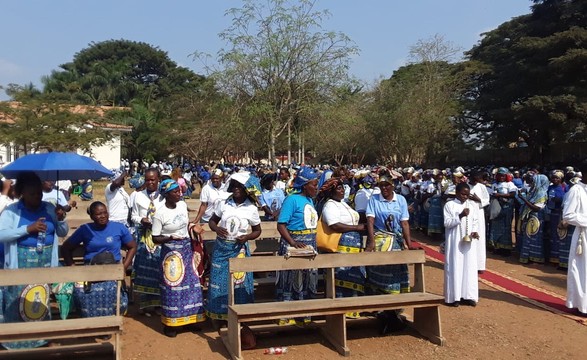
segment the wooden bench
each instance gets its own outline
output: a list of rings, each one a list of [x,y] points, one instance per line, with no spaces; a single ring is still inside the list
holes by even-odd
[[[238,259],[230,259],[229,270],[229,290],[228,329],[220,334],[224,343],[233,359],[242,359],[240,331],[242,323],[310,316],[325,316],[325,323],[321,328],[322,334],[340,354],[347,356],[351,353],[347,345],[345,314],[349,312],[365,312],[398,309],[409,307],[414,308],[413,320],[410,325],[423,336],[435,344],[442,345],[444,341],[442,335],[439,308],[443,303],[444,297],[425,292],[424,270],[425,256],[423,249],[398,252],[373,252],[353,254],[321,254],[313,258],[253,257]],[[248,272],[315,269],[325,269],[325,298],[296,301],[244,304],[234,305],[234,278],[232,274],[236,272]],[[335,281],[334,276],[336,267],[387,265],[396,265],[399,264],[414,264],[414,285],[410,293],[340,298],[335,298]]]
[[[37,284],[48,284],[68,282],[80,282],[117,281],[116,315],[99,317],[12,323],[0,323],[0,342],[42,339],[65,339],[114,335],[113,358],[121,359],[120,338],[123,328],[123,318],[120,313],[120,293],[122,282],[125,276],[122,264],[110,265],[79,266],[69,267],[18,269],[14,270],[0,270],[0,286],[7,286]],[[14,358],[23,355],[29,357],[60,352],[91,351],[92,346],[103,351],[103,343],[88,344],[64,345],[57,347],[0,351],[0,358]]]

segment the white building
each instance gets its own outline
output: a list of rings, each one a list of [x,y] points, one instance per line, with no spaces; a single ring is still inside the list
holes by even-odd
[[[89,128],[99,126],[104,130],[112,132],[112,138],[107,142],[99,146],[92,146],[90,153],[86,153],[79,149],[76,153],[93,158],[109,169],[119,168],[121,161],[121,153],[122,145],[121,136],[123,132],[132,132],[132,126],[120,125],[121,124],[100,123],[100,124],[89,122],[86,126]],[[9,163],[24,155],[23,153],[18,151],[13,143],[9,144],[0,144],[0,167]],[[103,116],[105,112],[115,108],[102,106],[97,107],[81,105],[77,105],[70,108],[73,113],[84,114],[90,110],[99,116]],[[5,123],[10,124],[15,121],[5,114],[0,113],[0,123]],[[18,106],[18,102],[12,102],[9,106]]]

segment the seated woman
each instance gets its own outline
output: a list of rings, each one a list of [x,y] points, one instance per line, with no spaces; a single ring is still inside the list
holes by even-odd
[[[122,260],[121,251],[123,247],[128,250],[123,263],[125,270],[130,267],[137,249],[137,245],[127,227],[120,223],[109,220],[109,214],[106,206],[102,202],[96,201],[89,206],[88,212],[93,222],[82,225],[62,244],[62,255],[66,266],[74,265],[73,256],[73,249],[82,244],[84,248],[84,261],[85,265],[92,264],[118,263]],[[79,306],[83,317],[90,317],[114,315],[116,311],[116,293],[117,285],[115,280],[88,284],[77,283],[74,290],[74,299]],[[123,296],[121,300],[121,311],[125,312],[128,300],[127,296]]]
[[[54,267],[58,266],[58,236],[65,236],[69,229],[64,219],[65,213],[62,208],[58,208],[47,202],[42,202],[42,182],[35,173],[23,173],[17,177],[15,189],[19,201],[7,206],[0,216],[0,243],[5,249],[4,269],[35,268]],[[51,320],[49,303],[50,287],[46,284],[36,284],[5,287],[2,291],[3,302],[0,306],[0,316],[5,323],[14,322]],[[1,343],[5,348],[12,349],[38,347],[47,344],[47,340],[31,340],[15,342]],[[33,306],[24,306],[29,300],[34,299]]]
[[[271,173],[269,174],[265,174],[261,179],[262,193],[259,199],[259,203],[265,213],[263,221],[274,221],[278,218],[281,207],[285,198],[285,194],[282,190],[275,188],[275,182],[276,174]]]
[[[177,337],[177,327],[194,324],[205,321],[201,286],[194,259],[195,246],[190,241],[188,230],[188,212],[186,203],[181,198],[179,185],[173,180],[167,179],[160,182],[159,191],[165,200],[164,205],[158,208],[153,218],[152,233],[154,244],[161,244],[160,267],[161,311],[162,309],[161,320],[164,326],[164,334],[169,337]]]
[[[322,206],[321,220],[330,230],[341,234],[337,251],[339,253],[358,253],[362,251],[363,244],[360,232],[365,230],[365,224],[359,224],[359,214],[343,201],[345,188],[343,182],[340,178],[331,178],[324,183],[318,194],[319,201],[325,201],[323,208]],[[365,274],[365,267],[346,267],[344,268],[336,268],[335,272],[336,288],[336,297],[347,297],[358,296],[364,294]],[[358,313],[347,314],[347,317],[358,317]]]

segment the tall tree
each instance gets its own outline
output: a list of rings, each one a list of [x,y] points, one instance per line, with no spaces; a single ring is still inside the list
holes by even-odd
[[[0,110],[3,120],[0,124],[0,144],[12,144],[25,154],[42,150],[65,151],[74,151],[81,150],[90,154],[92,146],[103,144],[111,139],[113,133],[103,130],[103,115],[89,108],[84,111],[79,111],[71,105],[51,103],[41,97],[24,102],[5,102],[0,105]]]
[[[168,57],[167,53],[146,43],[126,40],[110,40],[101,42],[93,42],[86,48],[75,54],[73,61],[60,66],[62,70],[53,72],[48,76],[43,78],[44,92],[59,98],[93,105],[128,106],[134,101],[148,106],[154,101],[182,91],[197,89],[205,79],[188,69],[179,66]]]
[[[587,0],[535,0],[530,14],[515,18],[484,34],[480,43],[467,52],[468,60],[466,68],[471,82],[465,97],[465,109],[460,118],[463,127],[473,135],[472,139],[494,147],[503,147],[522,138],[527,144],[540,150],[555,142],[587,140],[585,129],[587,122],[587,54]]]
[[[226,15],[233,16],[232,25],[219,35],[230,47],[221,50],[218,55],[220,70],[213,73],[220,87],[235,100],[239,113],[245,119],[254,119],[256,126],[264,132],[264,139],[267,143],[272,165],[276,165],[276,145],[279,137],[297,121],[308,119],[308,113],[316,104],[324,101],[330,97],[333,90],[348,82],[348,69],[350,57],[359,51],[346,35],[323,30],[321,24],[329,12],[315,10],[315,1],[311,0],[290,1],[284,0],[263,1],[255,0],[245,0],[242,8],[229,9]]]

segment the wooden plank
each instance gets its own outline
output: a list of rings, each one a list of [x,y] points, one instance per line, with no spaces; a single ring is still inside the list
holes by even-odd
[[[270,228],[266,229],[262,229],[261,235],[260,235],[259,239],[268,238],[280,238],[280,235],[281,236],[276,228]],[[216,238],[216,233],[212,231],[205,231],[202,235],[202,239],[206,241],[215,240]]]
[[[440,309],[436,305],[435,307],[425,307],[414,309],[414,320],[411,326],[422,335],[430,340],[431,342],[441,346],[445,344],[445,339],[442,337],[442,333],[440,317]]]
[[[328,315],[343,314],[347,312],[377,311],[409,307],[423,307],[438,306],[443,303],[444,298],[438,295],[425,293],[403,293],[405,294],[381,295],[368,296],[353,298],[319,299],[314,299],[298,301],[246,304],[229,306],[229,308],[237,314],[240,322],[253,321],[309,316]]]
[[[241,328],[238,316],[235,312],[229,309],[228,314],[228,335],[229,345],[227,348],[233,360],[238,360],[242,359],[241,346]]]
[[[230,271],[247,272],[269,271],[284,270],[297,270],[319,268],[383,265],[406,264],[425,263],[425,254],[423,250],[405,250],[407,251],[387,252],[367,252],[352,254],[320,254],[312,258],[291,258],[287,259],[278,256],[257,258],[253,257],[239,259],[235,258],[230,259],[229,265]]]
[[[325,280],[325,285],[326,283],[325,289],[326,297],[328,298],[332,298],[332,299],[336,298],[335,283],[335,273],[334,268],[328,268],[326,269]]]
[[[108,355],[113,355],[113,345],[109,342],[103,342],[101,343],[77,344],[35,348],[30,348],[14,350],[6,350],[0,351],[0,359],[18,360],[45,359],[87,359],[104,358]]]
[[[414,263],[414,282],[413,291],[416,292],[425,292],[424,268],[424,264],[420,263],[416,263],[415,265]]]
[[[326,322],[324,326],[321,330],[322,334],[333,346],[341,355],[346,356],[350,356],[350,350],[347,346],[346,335],[346,319],[345,314],[339,314],[335,315],[330,315],[326,316]]]
[[[5,323],[0,326],[0,341],[30,340],[35,339],[50,339],[88,337],[101,335],[114,334],[122,331],[123,321],[123,317],[119,316],[104,316],[102,317],[44,321],[34,322],[10,323]]]
[[[121,264],[113,264],[111,265],[76,266],[66,267],[42,268],[33,268],[9,270],[0,270],[0,286],[6,286],[30,284],[37,284],[67,282],[94,281],[123,280],[125,275],[123,265]]]

